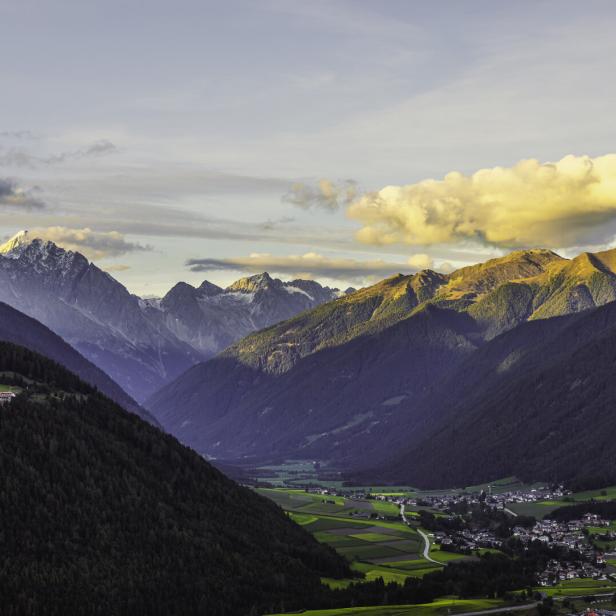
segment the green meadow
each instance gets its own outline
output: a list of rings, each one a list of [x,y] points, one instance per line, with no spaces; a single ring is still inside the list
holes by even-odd
[[[22,390],[21,388],[17,386],[4,384],[0,384],[0,392],[13,392],[17,394],[21,392]]]
[[[556,598],[560,597],[583,596],[612,593],[616,592],[616,583],[606,580],[578,579],[573,580],[566,580],[553,587],[543,587],[537,588],[538,591],[547,593],[550,596]]]
[[[328,610],[319,610],[300,612],[303,616],[440,616],[498,608],[506,605],[503,601],[494,599],[461,600],[449,599],[441,599],[428,604],[347,608]],[[289,615],[277,614],[276,616],[291,616]],[[514,612],[520,616],[523,612]]]
[[[423,541],[414,528],[410,528],[399,520],[391,520],[400,514],[397,504],[374,499],[360,501],[310,493],[294,489],[256,489],[261,494],[268,497],[285,509],[290,517],[314,535],[318,541],[330,545],[351,562],[354,570],[362,572],[367,580],[382,578],[387,582],[403,583],[407,577],[418,577],[438,569],[438,565],[425,560],[421,555],[423,548]],[[324,583],[334,588],[349,585],[353,580],[335,580],[323,579]],[[376,519],[377,515],[391,519]]]

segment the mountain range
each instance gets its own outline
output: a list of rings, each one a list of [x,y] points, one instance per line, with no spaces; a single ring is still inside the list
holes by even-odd
[[[462,395],[457,383],[476,382],[462,375],[481,374],[475,364],[505,340],[526,340],[542,327],[550,328],[558,316],[582,313],[616,300],[616,251],[585,253],[568,260],[551,251],[538,249],[517,252],[445,275],[427,270],[411,276],[396,276],[241,339],[212,360],[198,364],[161,390],[145,403],[165,428],[200,452],[213,458],[255,460],[284,457],[318,459],[343,468],[368,468],[389,478],[421,482],[420,474],[403,471],[411,466],[415,449],[436,463],[437,455],[427,456],[431,436],[452,421],[448,406]],[[498,387],[499,373],[488,360],[488,368],[474,388],[463,393],[470,402],[465,417],[479,402],[471,395],[492,392],[491,383]],[[436,468],[429,470],[424,464],[425,482],[464,482],[463,463],[459,474],[439,475]],[[546,369],[551,357],[549,349],[537,355],[536,371]],[[484,457],[469,477],[492,472]],[[497,420],[487,396],[485,410],[486,426]],[[477,447],[469,424],[465,447]],[[465,452],[457,449],[458,460]]]
[[[179,282],[162,298],[139,298],[79,254],[21,233],[0,248],[0,298],[15,308],[0,304],[0,337],[42,352],[69,367],[120,404],[159,425],[217,464],[301,458],[318,460],[363,481],[374,479],[425,486],[475,483],[504,475],[571,481],[594,474],[598,464],[578,457],[581,445],[601,440],[595,429],[609,428],[610,383],[613,308],[616,297],[616,250],[581,254],[570,260],[544,249],[524,250],[445,274],[429,270],[389,278],[372,286],[342,293],[307,280],[279,281],[265,273],[242,279],[224,289],[206,281],[198,287]],[[608,460],[601,471],[616,476]]]
[[[132,397],[141,402],[164,383],[177,376],[194,364],[217,353],[242,336],[339,296],[339,290],[326,288],[313,281],[298,280],[286,283],[273,279],[266,273],[237,281],[225,290],[206,281],[197,288],[180,282],[161,299],[142,299],[132,294],[121,284],[77,252],[64,250],[53,243],[32,237],[26,232],[20,232],[0,247],[0,300],[45,324],[106,373]]]

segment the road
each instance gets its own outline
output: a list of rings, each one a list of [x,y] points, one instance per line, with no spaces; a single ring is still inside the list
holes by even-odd
[[[527,604],[510,606],[506,606],[498,608],[492,608],[484,610],[479,611],[465,612],[460,612],[456,613],[456,616],[481,616],[487,614],[491,614],[507,612],[519,611],[532,609],[538,605],[538,602],[533,602]]]
[[[421,530],[420,529],[416,529],[424,541],[423,557],[427,560],[441,566],[444,564],[430,557],[429,553],[430,549],[430,543],[428,535]],[[401,503],[400,508],[400,514],[403,522],[408,525],[408,521],[405,515],[405,505]]]
[[[504,510],[507,514],[508,513],[514,517],[518,517],[518,514],[513,511],[512,510],[508,508],[504,508]]]
[[[430,557],[429,553],[430,549],[430,541],[428,535],[421,530],[417,528],[417,532],[421,535],[424,540],[425,546],[424,544],[423,557],[427,560],[442,566],[444,564]]]

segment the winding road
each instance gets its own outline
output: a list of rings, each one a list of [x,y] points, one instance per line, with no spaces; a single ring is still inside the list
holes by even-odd
[[[437,564],[443,567],[443,563],[438,561],[434,559],[429,555],[430,547],[430,543],[428,535],[421,530],[420,529],[416,529],[419,534],[420,534],[424,541],[424,545],[423,556],[426,560]]]
[[[444,564],[430,557],[429,553],[430,551],[430,541],[428,535],[421,530],[420,529],[416,529],[424,541],[423,557],[427,560],[440,566]],[[401,518],[404,523],[408,525],[408,521],[405,515],[405,505],[402,503],[400,506],[400,512]]]

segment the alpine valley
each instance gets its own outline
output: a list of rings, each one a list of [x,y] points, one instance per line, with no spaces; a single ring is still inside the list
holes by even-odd
[[[151,397],[145,404],[165,428],[198,451],[213,458],[258,463],[268,459],[313,459],[354,473],[364,481],[384,480],[430,486],[463,485],[515,474],[534,479],[565,480],[600,472],[616,480],[616,467],[598,460],[586,462],[583,444],[606,432],[602,421],[612,421],[600,397],[588,395],[587,387],[609,387],[609,378],[594,364],[613,366],[599,359],[610,353],[616,291],[616,251],[583,254],[568,260],[549,250],[525,250],[444,275],[427,269],[411,276],[398,275],[243,338],[216,357],[195,366]],[[545,464],[546,441],[568,452],[565,463]],[[591,353],[595,359],[572,371],[578,353]],[[595,419],[586,422],[577,411],[575,395],[584,400],[584,411]],[[604,456],[612,460],[616,445],[607,443]],[[540,387],[544,379],[559,377],[551,387]],[[528,425],[537,427],[532,439],[528,439]],[[585,430],[573,429],[581,421]]]
[[[612,340],[616,319],[616,251],[583,253],[571,260],[542,249],[519,251],[447,274],[429,270],[388,278],[370,287],[342,292],[306,279],[281,282],[265,273],[242,279],[224,289],[205,281],[197,288],[180,281],[162,299],[140,299],[81,255],[21,232],[0,248],[2,339],[24,345],[62,363],[125,407],[163,428],[206,457],[223,464],[248,466],[289,459],[311,459],[343,471],[351,479],[440,487],[481,482],[508,475],[554,481],[573,481],[598,475],[616,480],[615,447],[609,438],[602,450],[606,459],[589,463],[581,446],[607,434]],[[565,451],[554,465],[545,461],[546,442]],[[536,426],[530,439],[528,425]]]

